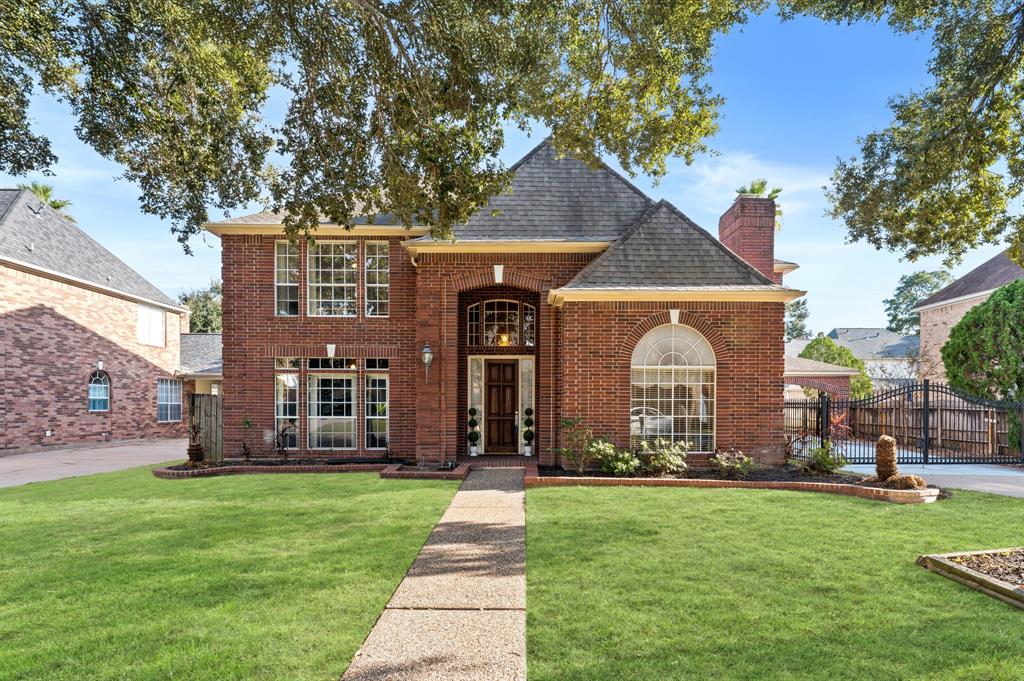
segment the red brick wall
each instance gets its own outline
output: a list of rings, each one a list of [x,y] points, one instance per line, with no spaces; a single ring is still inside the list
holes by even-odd
[[[367,318],[363,316],[363,266],[359,266],[359,318],[307,317],[306,313],[306,242],[300,242],[300,316],[276,318],[274,298],[274,245],[276,237],[268,235],[229,235],[222,237],[224,344],[223,418],[224,454],[228,459],[239,456],[242,441],[247,440],[260,456],[269,452],[264,431],[274,431],[274,357],[326,357],[326,343],[336,344],[336,357],[357,357],[359,366],[356,451],[307,452],[325,456],[381,456],[381,451],[364,451],[363,419],[364,415],[363,359],[367,357],[389,357],[390,423],[390,447],[396,457],[414,457],[417,390],[424,376],[415,334],[415,271],[406,250],[400,244],[401,238],[390,238],[390,318]],[[306,370],[302,371],[299,390],[299,451],[306,447]],[[384,238],[337,238],[341,241],[384,241]],[[358,262],[363,263],[362,245]],[[248,419],[253,428],[243,426]]]
[[[833,399],[848,399],[850,394],[850,376],[799,376],[797,377],[787,377],[786,383],[814,389],[821,391],[828,392]]]
[[[782,274],[774,272],[775,201],[768,199],[744,196],[740,196],[721,217],[719,223],[719,238],[722,243],[752,266],[777,284],[782,283]]]
[[[735,447],[765,463],[782,463],[783,369],[783,303],[682,302],[676,303],[568,302],[562,310],[563,382],[561,410],[566,417],[584,416],[597,435],[607,435],[620,447],[629,443],[630,368],[632,351],[645,332],[670,321],[669,309],[680,309],[679,322],[701,331],[716,353],[717,375],[716,406],[717,414],[716,445],[724,449]]]
[[[185,319],[172,311],[165,315],[166,347],[158,348],[137,343],[137,305],[133,302],[6,267],[0,267],[0,361],[2,365],[0,400],[0,450],[28,450],[41,447],[149,437],[184,436],[186,429],[183,423],[156,423],[156,382],[158,377],[172,378],[179,365],[179,328]],[[111,411],[104,413],[87,412],[87,383],[99,360],[111,379]],[[183,398],[183,419],[187,418],[187,398]]]

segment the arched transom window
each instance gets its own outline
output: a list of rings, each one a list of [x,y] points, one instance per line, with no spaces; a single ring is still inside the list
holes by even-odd
[[[496,299],[470,305],[467,309],[467,346],[520,346],[533,347],[536,342],[536,312],[533,305],[513,300]]]
[[[90,376],[88,387],[88,411],[93,412],[106,412],[110,410],[110,383],[108,375],[102,371],[95,371]]]
[[[631,437],[632,441],[664,439],[691,443],[694,452],[712,452],[715,447],[715,400],[716,362],[713,350],[704,336],[691,327],[678,324],[666,324],[651,330],[638,343],[633,352],[631,364],[631,392],[630,413]]]

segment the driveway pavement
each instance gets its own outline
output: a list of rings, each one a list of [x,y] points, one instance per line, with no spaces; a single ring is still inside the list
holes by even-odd
[[[942,487],[956,488],[1024,498],[1024,468],[1016,468],[993,465],[979,464],[962,465],[958,464],[937,465],[899,464],[900,473],[917,475],[925,479],[928,483]],[[847,465],[846,470],[870,475],[876,471],[874,465]]]
[[[8,487],[28,483],[107,472],[151,464],[186,459],[187,439],[183,438],[145,440],[81,447],[57,448],[34,452],[0,457],[0,487]]]

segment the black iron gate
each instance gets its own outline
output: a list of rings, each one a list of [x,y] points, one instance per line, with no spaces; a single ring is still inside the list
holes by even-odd
[[[945,464],[986,463],[1024,463],[1022,448],[1022,422],[1024,418],[1024,403],[992,401],[960,393],[947,386],[925,381],[874,394],[870,398],[833,400],[826,395],[814,400],[786,400],[785,405],[785,430],[790,456],[801,458],[828,438],[849,463],[875,463],[875,443],[882,434],[896,439],[899,463]]]

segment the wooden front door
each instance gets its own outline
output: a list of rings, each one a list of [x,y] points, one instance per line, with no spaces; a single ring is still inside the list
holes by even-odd
[[[490,453],[516,453],[518,449],[518,432],[516,420],[516,413],[518,401],[518,391],[517,380],[518,360],[486,360],[485,365],[486,416],[485,421],[485,452]]]

